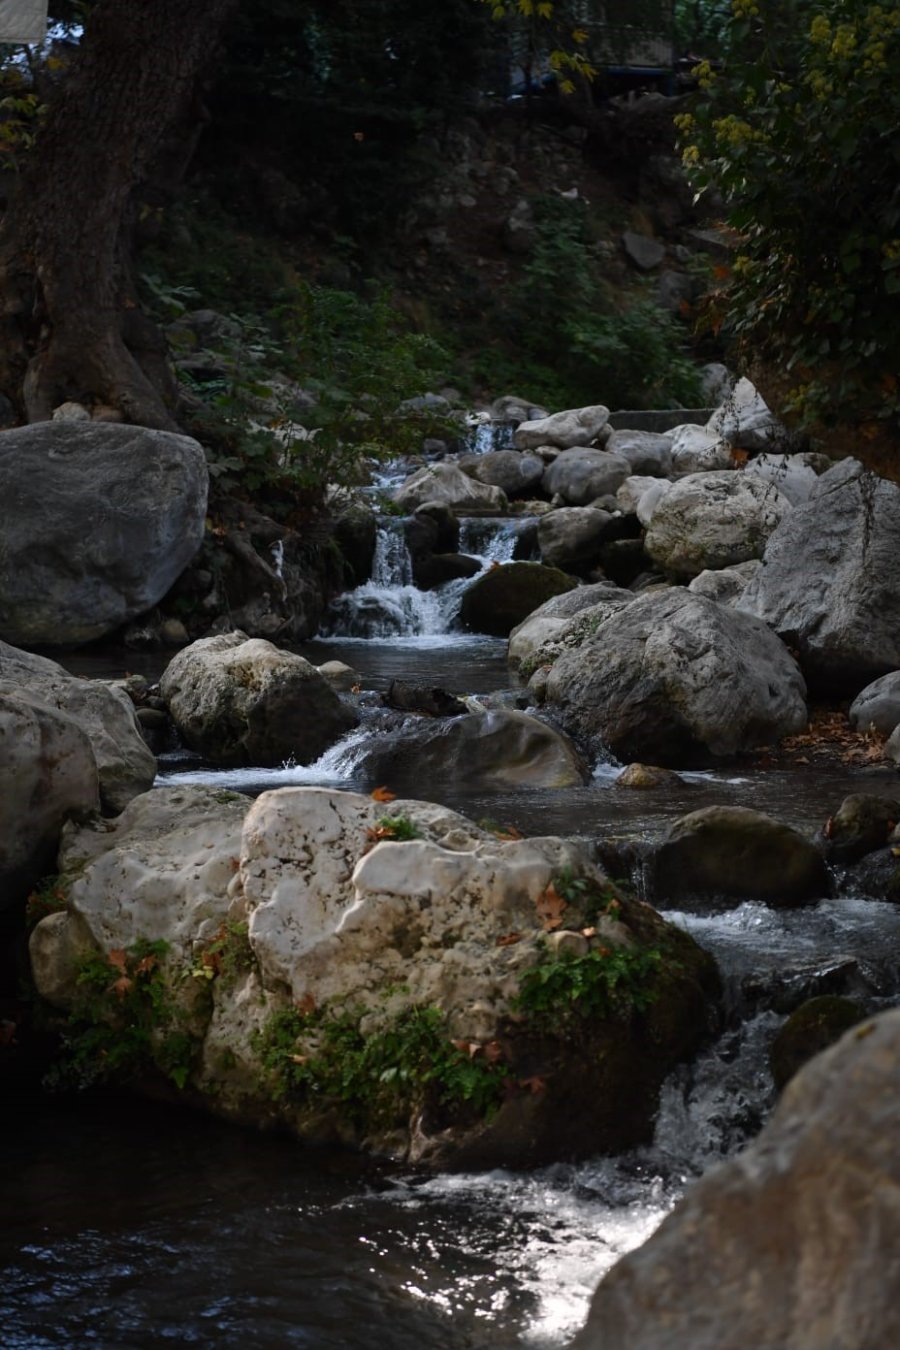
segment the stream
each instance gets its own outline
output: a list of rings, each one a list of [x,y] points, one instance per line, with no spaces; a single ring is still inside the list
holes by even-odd
[[[676,1070],[663,1089],[654,1142],[628,1155],[517,1173],[431,1175],[246,1131],[167,1106],[111,1095],[48,1100],[23,1095],[3,1112],[0,1320],[4,1350],[89,1346],[133,1350],[169,1345],[256,1348],[471,1350],[564,1346],[583,1322],[595,1283],[618,1257],[647,1239],[692,1179],[754,1137],[774,1103],[767,1049],[787,1010],[812,992],[850,993],[872,1009],[898,1001],[900,908],[845,896],[799,910],[776,911],[751,901],[716,916],[668,915],[716,955],[726,988],[722,1033],[695,1061]],[[356,669],[368,698],[363,725],[311,766],[216,771],[183,751],[162,758],[158,782],[208,782],[252,793],[289,784],[320,784],[367,792],[377,785],[366,767],[366,741],[380,732],[376,694],[394,678],[445,688],[462,697],[524,699],[505,666],[506,642],[456,632],[454,622],[464,582],[425,595],[413,586],[398,520],[384,520],[373,579],[333,607],[327,635],[301,648],[316,664],[337,658]],[[585,787],[506,793],[440,792],[429,795],[476,819],[487,816],[531,835],[555,833],[605,838],[653,837],[683,813],[711,803],[750,805],[806,830],[819,825],[849,791],[896,792],[896,775],[874,770],[757,770],[685,774],[682,784],[654,793],[616,790],[614,766],[600,763]],[[512,557],[523,521],[467,522],[460,551],[479,555],[485,565]],[[134,653],[77,654],[65,663],[78,674],[109,675],[142,668]],[[414,781],[389,785],[402,795],[425,796]],[[160,658],[147,658],[142,669],[158,675]]]

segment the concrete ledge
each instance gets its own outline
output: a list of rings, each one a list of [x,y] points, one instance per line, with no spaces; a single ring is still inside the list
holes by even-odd
[[[639,430],[658,433],[667,431],[686,423],[705,425],[715,410],[714,408],[702,408],[696,409],[677,408],[673,409],[638,410],[623,410],[611,412],[609,418],[609,425],[615,430]]]

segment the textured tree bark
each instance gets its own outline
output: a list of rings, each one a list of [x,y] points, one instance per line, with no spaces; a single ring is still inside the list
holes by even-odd
[[[153,427],[174,428],[175,387],[151,324],[140,312],[132,289],[124,230],[131,194],[147,173],[167,131],[184,110],[197,76],[209,59],[225,17],[238,0],[99,0],[90,15],[77,57],[40,131],[15,198],[0,227],[0,387],[27,422],[47,420],[56,405],[68,399],[117,407],[126,421]]]

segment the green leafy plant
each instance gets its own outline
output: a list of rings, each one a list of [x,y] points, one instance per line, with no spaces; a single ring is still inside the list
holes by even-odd
[[[203,948],[190,971],[191,978],[208,981],[219,979],[225,986],[233,985],[240,976],[254,969],[256,965],[255,955],[249,939],[247,922],[225,921],[214,936]]]
[[[490,1115],[502,1100],[505,1077],[500,1057],[486,1047],[464,1045],[449,1039],[444,1014],[435,1007],[412,1006],[388,1022],[379,1030],[365,1034],[361,1029],[362,1009],[333,1013],[323,1009],[304,1012],[295,1007],[274,1013],[254,1042],[274,1096],[315,1104],[340,1103],[357,1124],[389,1124],[406,1120],[411,1110],[433,1100],[445,1107],[464,1107],[481,1117]]]
[[[662,403],[696,404],[699,398],[699,375],[686,350],[686,331],[675,316],[660,308],[639,289],[614,301],[603,279],[591,218],[585,202],[549,197],[538,199],[535,208],[535,244],[519,286],[513,289],[510,306],[520,325],[520,342],[528,357],[544,366],[544,377],[534,386],[539,394],[550,393],[552,402],[566,406],[603,397],[621,407],[644,407]]]
[[[729,337],[743,359],[757,358],[784,378],[784,408],[806,423],[859,425],[863,442],[900,425],[900,332],[895,318],[900,286],[900,199],[897,192],[897,126],[900,119],[900,7],[859,0],[734,0],[724,67],[714,71],[707,62],[697,69],[702,91],[692,112],[679,116],[683,160],[699,191],[714,187],[724,199],[727,220],[738,243],[731,271],[710,303],[709,323]]]
[[[373,837],[379,840],[383,839],[401,841],[408,841],[421,838],[421,831],[411,818],[402,814],[386,815],[378,819],[372,833]]]
[[[51,914],[66,911],[68,904],[67,891],[59,876],[53,876],[46,879],[29,894],[26,900],[25,917],[26,926],[29,930],[34,927],[44,918]]]
[[[127,949],[91,953],[81,960],[77,978],[79,997],[62,1031],[60,1055],[45,1079],[48,1088],[82,1088],[102,1081],[134,1079],[155,1066],[179,1088],[184,1088],[196,1054],[196,1041],[183,1024],[172,997],[163,962],[170,949],[166,942],[140,940]]]
[[[553,877],[552,884],[557,894],[576,912],[581,925],[592,925],[601,915],[617,918],[621,909],[621,899],[618,884],[610,881],[599,882],[593,878],[577,874],[570,866]]]
[[[539,962],[524,973],[513,1006],[530,1023],[541,1030],[556,1034],[577,1032],[593,1019],[624,1019],[649,1007],[656,997],[655,980],[663,960],[661,949],[651,947],[607,947],[600,944],[581,956],[559,955],[546,951]]]

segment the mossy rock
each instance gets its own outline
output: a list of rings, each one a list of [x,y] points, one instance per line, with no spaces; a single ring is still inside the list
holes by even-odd
[[[573,590],[577,584],[573,578],[560,570],[537,563],[513,562],[489,570],[469,587],[464,594],[460,616],[464,626],[472,631],[507,638],[511,631],[541,605],[553,597]]]
[[[821,996],[806,1001],[789,1017],[774,1038],[770,1051],[770,1067],[775,1084],[779,1092],[808,1060],[835,1042],[848,1030],[862,1020],[866,1014],[859,1005],[848,999],[835,996]]]

